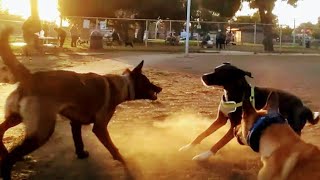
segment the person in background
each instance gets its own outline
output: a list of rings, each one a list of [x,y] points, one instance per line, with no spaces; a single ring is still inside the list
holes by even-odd
[[[66,36],[66,31],[61,28],[54,28],[54,29],[58,34],[58,38],[60,42],[59,47],[63,47]]]
[[[112,36],[112,40],[113,42],[117,42],[119,46],[120,45],[121,45],[120,39],[118,33],[117,34],[116,30],[113,30]]]
[[[33,48],[38,50],[38,51],[42,50],[40,48],[39,36],[36,34],[40,32],[41,28],[41,24],[39,19],[31,16],[23,23],[22,28],[24,42],[26,43],[26,47],[24,49],[25,54],[28,56],[29,54],[29,50],[33,49]]]
[[[48,23],[45,22],[44,24],[43,22],[42,29],[44,32],[44,37],[48,37],[49,27]]]
[[[76,47],[77,45],[77,41],[79,38],[79,31],[78,26],[74,24],[74,26],[73,24],[70,30],[71,36],[71,47]]]

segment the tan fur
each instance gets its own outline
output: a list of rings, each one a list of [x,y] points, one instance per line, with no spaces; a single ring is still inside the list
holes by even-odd
[[[299,136],[290,128],[288,124],[273,124],[266,129],[263,133],[260,140],[260,149],[261,159],[263,166],[260,170],[258,176],[258,180],[320,180],[320,152],[319,148],[311,144],[309,144],[301,140]],[[257,111],[244,110],[244,113],[240,128],[237,133],[238,140],[245,144],[247,141],[243,141],[247,136],[243,137],[243,130],[248,131],[259,117],[266,115],[266,111],[255,112]],[[272,110],[279,110],[271,106]]]
[[[0,126],[0,153],[2,160],[1,164],[3,171],[1,172],[4,179],[11,179],[11,169],[15,162],[23,156],[30,153],[38,148],[46,142],[52,134],[55,128],[56,116],[59,114],[68,118],[71,122],[71,126],[76,152],[78,158],[88,158],[88,152],[84,150],[81,134],[81,126],[93,123],[93,132],[99,140],[109,151],[115,160],[119,160],[124,166],[129,176],[131,175],[122,156],[112,141],[108,131],[107,126],[116,109],[117,105],[125,101],[140,99],[144,99],[157,100],[157,93],[161,92],[161,88],[151,83],[147,77],[142,74],[143,61],[135,68],[132,71],[126,70],[123,75],[100,75],[92,73],[81,74],[70,71],[51,71],[31,73],[24,65],[17,60],[10,47],[8,42],[9,30],[4,30],[0,39],[0,54],[4,63],[13,74],[15,79],[19,82],[17,89],[7,98],[5,114],[6,119]],[[9,153],[2,142],[4,131],[22,122],[26,125],[26,137],[22,144],[16,147]]]

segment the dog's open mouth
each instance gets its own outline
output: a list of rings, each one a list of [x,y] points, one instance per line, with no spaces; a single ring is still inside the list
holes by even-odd
[[[157,100],[157,95],[158,97],[159,92],[152,92],[151,98],[149,99],[153,100]]]
[[[156,89],[150,92],[151,94],[151,100],[157,100],[158,93],[159,94],[162,90],[162,88],[158,87]]]

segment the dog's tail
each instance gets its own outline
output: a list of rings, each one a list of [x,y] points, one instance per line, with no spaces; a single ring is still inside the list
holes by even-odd
[[[320,113],[318,112],[312,112],[309,108],[304,106],[302,112],[302,114],[301,114],[310,124],[314,125],[318,123],[320,118]]]
[[[9,44],[9,37],[13,30],[12,28],[4,28],[6,29],[2,30],[0,37],[0,55],[5,65],[7,65],[9,69],[17,81],[22,83],[26,81],[30,80],[31,74],[29,70],[20,62],[18,61],[11,48]]]

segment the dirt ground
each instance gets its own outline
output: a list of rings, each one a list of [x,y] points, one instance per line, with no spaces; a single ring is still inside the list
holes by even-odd
[[[314,110],[320,110],[320,98],[317,93],[320,86],[318,79],[320,68],[319,56],[281,55],[274,56],[270,55],[208,54],[192,54],[188,59],[179,54],[132,53],[109,53],[95,56],[89,55],[83,56],[66,54],[62,53],[54,56],[39,56],[30,60],[20,57],[27,66],[35,71],[53,69],[70,69],[78,72],[119,73],[127,67],[131,67],[138,63],[141,59],[145,59],[145,74],[154,82],[163,88],[163,92],[159,94],[159,98],[156,102],[146,101],[134,101],[125,103],[119,106],[108,128],[114,142],[128,162],[130,167],[138,179],[145,180],[159,179],[170,180],[176,179],[215,180],[240,180],[255,179],[258,171],[261,166],[259,156],[248,148],[241,146],[234,140],[223,148],[207,162],[198,163],[191,160],[193,156],[207,150],[224,135],[230,124],[210,136],[190,152],[178,152],[179,148],[189,142],[210,125],[215,117],[222,90],[204,87],[200,80],[201,74],[211,71],[214,67],[225,61],[231,62],[242,68],[252,72],[254,77],[250,82],[254,85],[274,87],[288,90],[298,95]],[[75,157],[70,127],[68,121],[59,117],[56,130],[48,143],[16,165],[13,173],[14,179],[125,179],[123,169],[120,163],[113,161],[108,151],[100,144],[91,131],[92,126],[83,127],[83,135],[85,146],[91,156],[85,160],[79,160]],[[7,132],[4,141],[9,148],[15,146],[23,137],[23,126],[19,125]],[[303,140],[319,145],[319,125],[314,126],[307,126],[303,132]],[[15,86],[3,84],[0,87],[0,102],[5,102],[5,98]],[[3,112],[4,103],[0,103],[0,112]]]

